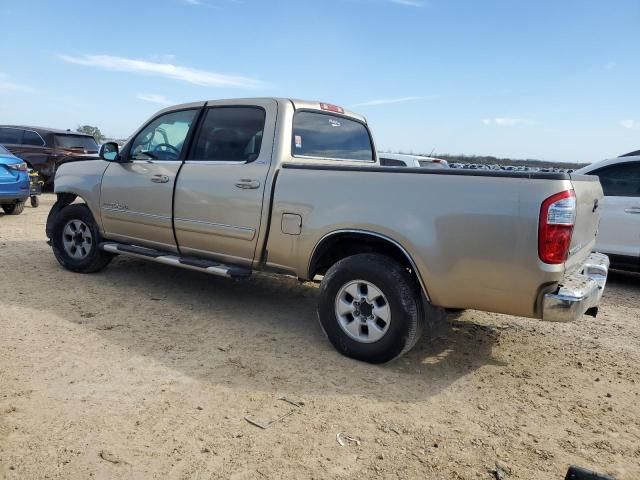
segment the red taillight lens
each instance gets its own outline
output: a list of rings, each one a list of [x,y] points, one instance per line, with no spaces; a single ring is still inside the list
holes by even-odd
[[[550,264],[562,264],[567,258],[576,217],[576,204],[575,193],[572,189],[548,197],[543,203],[540,210],[538,247],[539,253],[539,258],[544,262]]]
[[[9,168],[15,170],[25,172],[28,170],[28,167],[26,163],[21,163],[17,164],[7,165]]]
[[[335,105],[324,103],[320,103],[320,109],[328,111],[343,114],[345,110],[341,107]]]

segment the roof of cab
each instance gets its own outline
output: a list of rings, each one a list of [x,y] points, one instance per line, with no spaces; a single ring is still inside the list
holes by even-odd
[[[256,101],[257,100],[272,100],[281,104],[284,103],[289,103],[296,109],[308,109],[321,111],[325,112],[321,107],[321,104],[329,104],[328,102],[314,101],[278,97],[248,97],[246,98],[214,99],[205,101],[201,101],[176,105],[171,106],[159,111],[158,113],[162,112],[204,106],[205,103],[210,102],[218,102],[223,101],[231,104],[235,101],[249,102],[252,100]],[[356,119],[362,122],[366,123],[365,117],[361,115],[343,108],[343,112],[342,115]],[[333,112],[326,112],[328,113],[335,113]]]

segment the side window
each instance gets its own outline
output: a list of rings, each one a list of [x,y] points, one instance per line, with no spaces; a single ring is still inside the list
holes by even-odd
[[[22,140],[23,130],[15,128],[2,127],[0,130],[0,144],[21,144]]]
[[[380,161],[381,166],[392,166],[407,167],[406,163],[401,160],[394,159],[390,158],[382,158],[381,156]]]
[[[602,185],[605,197],[606,196],[640,197],[640,162],[632,162],[604,167],[589,174],[598,176]]]
[[[190,159],[201,161],[242,161],[251,162],[258,158],[260,151],[265,121],[265,111],[257,107],[216,107],[208,109],[200,131],[196,144]]]
[[[179,160],[187,135],[198,110],[184,110],[165,114],[155,119],[140,132],[134,139],[131,146],[130,155],[130,159],[135,160]]]
[[[44,146],[44,143],[41,137],[35,131],[29,130],[24,130],[23,144],[27,145],[36,146]]]
[[[304,111],[295,114],[293,122],[292,155],[296,156],[345,160],[373,161],[374,157],[370,136],[365,125],[356,121],[334,115]]]

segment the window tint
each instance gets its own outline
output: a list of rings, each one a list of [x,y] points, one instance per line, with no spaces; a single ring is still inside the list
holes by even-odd
[[[294,156],[304,156],[337,159],[370,161],[374,158],[369,134],[365,126],[359,122],[332,115],[302,111],[296,114],[293,121],[292,152]]]
[[[406,163],[401,160],[394,159],[388,158],[380,158],[380,162],[381,166],[396,166],[405,167]]]
[[[630,162],[630,163],[608,166],[590,173],[590,174],[599,176],[600,181],[602,185],[605,196],[615,196],[640,197],[640,162]]]
[[[93,137],[84,135],[62,134],[55,134],[55,145],[62,148],[73,149],[80,149],[95,152],[98,150],[97,143]]]
[[[44,143],[41,137],[34,131],[28,130],[24,130],[23,144],[27,145],[38,146],[44,146]]]
[[[190,157],[194,160],[211,161],[254,161],[259,155],[265,121],[265,111],[256,107],[220,107],[208,109],[206,116],[199,134],[195,149]]]
[[[23,130],[14,128],[9,128],[5,127],[0,129],[0,143],[5,144],[21,144],[22,140]]]
[[[184,110],[165,114],[155,119],[140,132],[133,140],[130,152],[130,159],[135,160],[179,160],[188,132],[196,114],[197,110]]]

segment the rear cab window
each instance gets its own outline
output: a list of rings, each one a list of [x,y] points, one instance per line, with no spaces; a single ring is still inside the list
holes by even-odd
[[[292,157],[315,158],[350,161],[374,162],[375,160],[370,134],[366,126],[358,121],[337,115],[302,110],[295,113],[293,121],[292,144]]]

